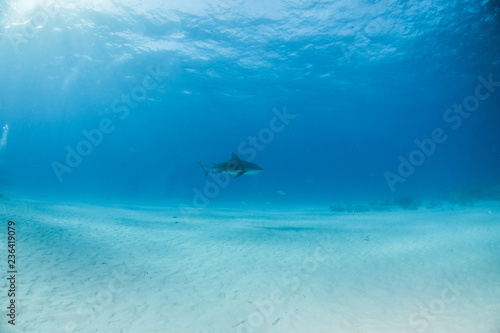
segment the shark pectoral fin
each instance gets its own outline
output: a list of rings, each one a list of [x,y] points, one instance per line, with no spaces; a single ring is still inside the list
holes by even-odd
[[[241,170],[240,172],[236,174],[235,179],[239,177],[245,173],[247,171],[245,170]]]

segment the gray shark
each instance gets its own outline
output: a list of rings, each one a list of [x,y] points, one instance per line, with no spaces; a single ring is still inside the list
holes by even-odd
[[[263,170],[262,168],[253,163],[241,160],[235,153],[232,153],[232,157],[230,161],[217,164],[213,164],[212,166],[206,166],[199,162],[197,163],[205,170],[205,178],[209,172],[225,173],[230,174],[236,174],[235,179],[244,174],[256,174],[262,172]]]

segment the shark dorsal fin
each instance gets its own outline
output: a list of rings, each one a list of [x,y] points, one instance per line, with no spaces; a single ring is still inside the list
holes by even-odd
[[[232,153],[232,160],[240,161],[239,160],[241,159],[234,153]]]

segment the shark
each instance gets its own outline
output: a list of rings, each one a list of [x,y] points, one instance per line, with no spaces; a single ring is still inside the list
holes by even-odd
[[[207,166],[198,161],[198,164],[205,170],[205,178],[210,172],[215,173],[221,173],[232,174],[237,175],[233,178],[237,178],[244,174],[256,174],[261,172],[264,170],[256,164],[250,162],[241,160],[235,153],[232,153],[232,157],[229,161],[217,164],[214,163],[212,166]]]

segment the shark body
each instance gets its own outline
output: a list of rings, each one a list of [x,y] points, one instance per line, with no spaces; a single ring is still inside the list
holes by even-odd
[[[197,163],[205,170],[205,178],[209,172],[232,174],[236,175],[235,178],[237,178],[244,174],[256,174],[262,172],[263,170],[262,168],[253,163],[241,160],[235,153],[232,153],[232,158],[227,162],[216,164],[211,165],[213,166],[206,166],[199,162]]]

